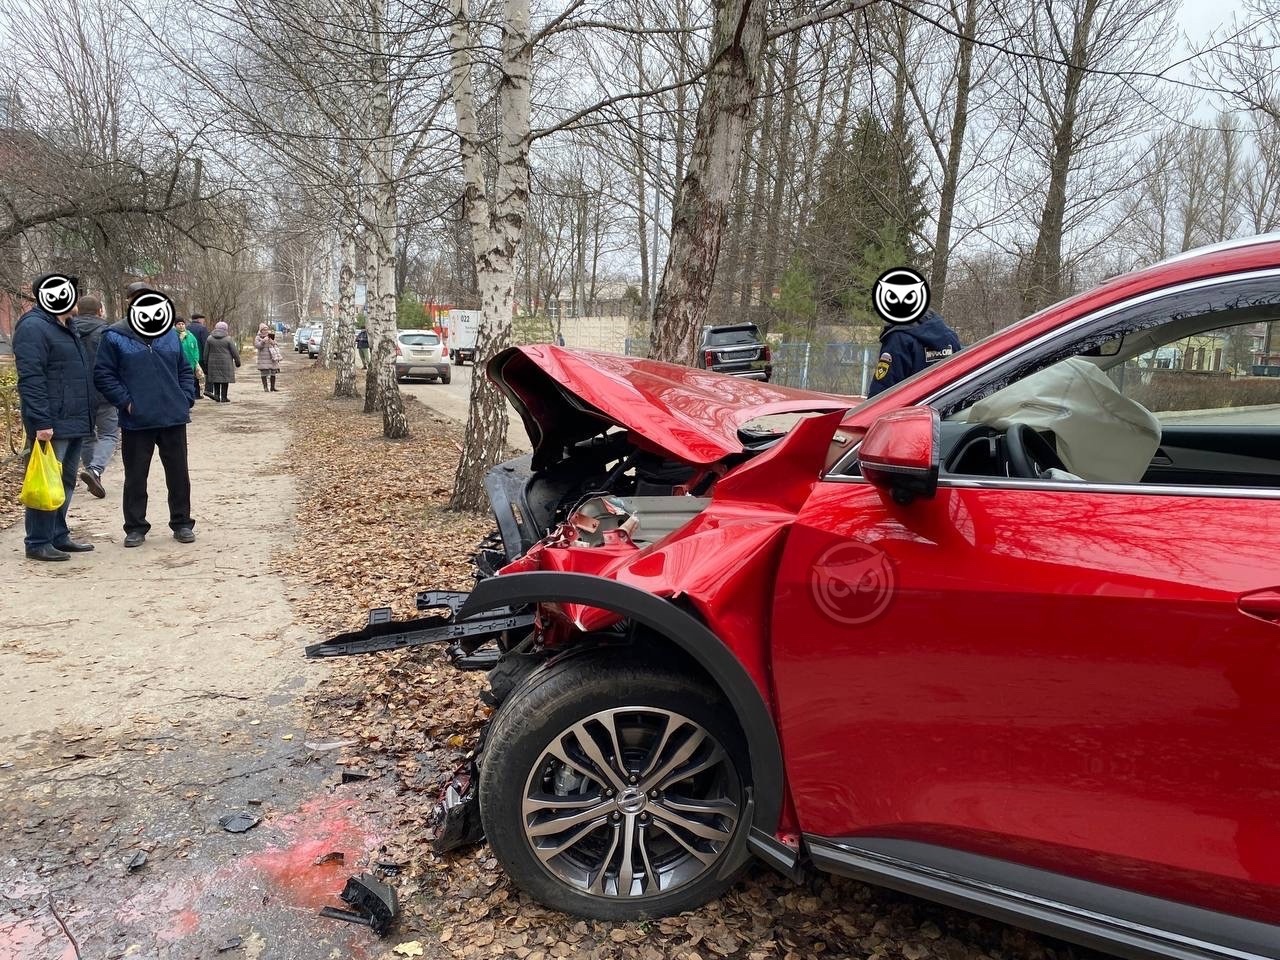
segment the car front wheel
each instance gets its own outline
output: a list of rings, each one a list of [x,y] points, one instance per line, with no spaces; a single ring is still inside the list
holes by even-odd
[[[537,671],[506,699],[492,724],[481,761],[480,801],[484,830],[493,850],[515,884],[545,905],[568,913],[605,920],[625,920],[678,913],[699,906],[723,892],[734,880],[722,868],[735,849],[734,838],[750,827],[742,814],[750,770],[743,736],[719,694],[709,686],[673,671],[614,655],[576,657]]]

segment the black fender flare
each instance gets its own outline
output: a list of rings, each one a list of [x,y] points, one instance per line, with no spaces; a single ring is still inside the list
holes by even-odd
[[[495,576],[480,581],[457,613],[460,620],[492,608],[542,602],[574,602],[608,610],[662,634],[696,661],[722,689],[736,715],[746,738],[752,769],[754,802],[753,827],[772,837],[777,831],[783,803],[784,771],[780,740],[770,711],[751,676],[728,647],[699,620],[666,599],[608,578],[585,574],[554,572],[528,572]]]

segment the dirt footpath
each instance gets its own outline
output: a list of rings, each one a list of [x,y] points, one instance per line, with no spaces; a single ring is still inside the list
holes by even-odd
[[[232,404],[197,403],[189,437],[197,542],[186,546],[171,539],[159,457],[152,466],[149,540],[137,550],[122,548],[120,493],[123,474],[117,457],[104,477],[109,497],[99,502],[78,487],[70,514],[73,536],[97,546],[65,563],[41,564],[24,559],[21,522],[0,532],[0,561],[6,574],[0,598],[0,937],[0,960],[59,958],[282,958],[362,957],[379,954],[367,930],[314,917],[377,847],[379,829],[333,781],[334,736],[327,730],[307,730],[307,694],[323,671],[302,659],[301,647],[315,638],[294,625],[286,586],[270,571],[272,551],[289,543],[300,495],[281,460],[290,436],[280,413],[290,393],[265,394],[249,379],[232,387]],[[263,820],[242,835],[223,831],[218,818],[241,811]],[[346,861],[314,864],[336,850]]]

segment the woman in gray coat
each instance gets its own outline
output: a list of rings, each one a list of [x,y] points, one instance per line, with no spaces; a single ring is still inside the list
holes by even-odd
[[[227,322],[218,322],[205,343],[203,358],[207,374],[207,396],[219,402],[229,402],[228,393],[228,385],[236,380],[235,371],[241,364],[239,348],[229,335]]]

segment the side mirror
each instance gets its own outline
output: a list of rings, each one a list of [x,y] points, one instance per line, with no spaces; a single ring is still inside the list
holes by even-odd
[[[919,497],[932,498],[936,492],[939,469],[940,421],[938,411],[929,407],[909,407],[892,412],[874,422],[859,448],[858,457],[862,475],[874,486],[889,493],[896,502],[906,504]]]

